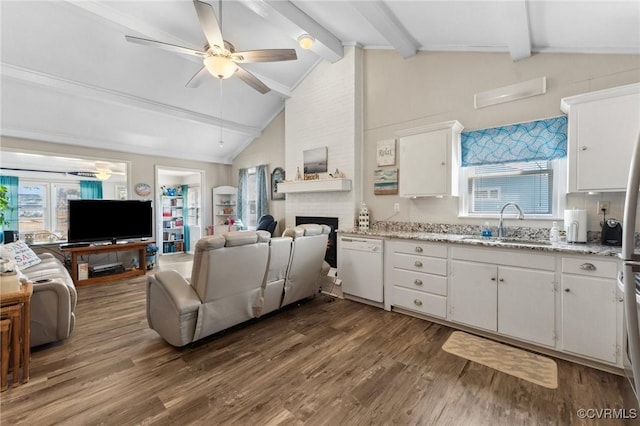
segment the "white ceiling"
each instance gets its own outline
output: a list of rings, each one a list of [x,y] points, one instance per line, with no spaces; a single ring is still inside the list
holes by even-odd
[[[238,51],[277,48],[295,48],[299,59],[280,63],[247,64],[245,68],[256,75],[273,90],[262,95],[235,77],[222,81],[209,77],[199,88],[185,88],[185,84],[202,66],[199,59],[125,41],[126,34],[202,50],[205,40],[192,1],[22,1],[0,0],[2,101],[1,131],[3,135],[137,153],[227,163],[252,142],[284,107],[284,101],[319,61],[340,61],[343,46],[357,44],[367,49],[394,49],[405,59],[420,51],[462,51],[505,52],[518,61],[538,52],[560,52],[640,54],[640,2],[635,0],[615,1],[551,1],[519,0],[504,1],[296,0],[224,0],[222,34]],[[297,46],[297,37],[306,32],[317,38],[312,50],[306,51]],[[221,128],[225,145],[219,146]],[[218,1],[208,1],[218,11]]]

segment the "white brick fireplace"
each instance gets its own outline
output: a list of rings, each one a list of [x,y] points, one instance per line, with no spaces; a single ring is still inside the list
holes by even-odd
[[[303,151],[314,148],[327,147],[328,173],[319,175],[321,179],[332,179],[327,175],[338,169],[352,180],[351,190],[343,192],[309,192],[287,193],[285,215],[287,226],[294,226],[296,216],[310,216],[339,217],[339,228],[350,228],[354,226],[356,217],[362,198],[362,75],[362,50],[356,47],[345,47],[344,59],[332,64],[322,61],[294,91],[291,98],[286,101],[285,144],[285,165],[287,179],[294,180],[298,169],[303,170]]]

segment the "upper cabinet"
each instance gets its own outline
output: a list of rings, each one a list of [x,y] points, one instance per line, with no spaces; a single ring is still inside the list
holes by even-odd
[[[458,196],[458,186],[460,134],[463,127],[457,120],[437,124],[404,130],[396,133],[399,138],[399,161],[401,172],[401,177],[399,181],[399,195],[403,197]]]
[[[640,83],[623,86],[584,94],[561,99],[561,108],[568,116],[568,192],[605,191],[626,191],[629,166],[635,141],[640,130]]]

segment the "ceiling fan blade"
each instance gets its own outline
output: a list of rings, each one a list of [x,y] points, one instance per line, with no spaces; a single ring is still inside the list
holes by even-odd
[[[210,47],[217,46],[224,49],[224,42],[220,27],[213,8],[210,4],[197,0],[193,0],[194,6],[204,33]]]
[[[232,53],[232,59],[236,62],[240,63],[259,62],[271,62],[293,60],[297,60],[296,49],[265,49],[263,50],[256,50],[236,52]]]
[[[202,67],[188,82],[186,85],[187,88],[194,88],[199,87],[199,86],[210,74],[206,68],[207,67]]]
[[[264,94],[270,91],[271,89],[263,83],[256,77],[252,74],[241,67],[239,67],[234,75],[259,92]]]
[[[205,56],[205,52],[199,51],[185,47],[170,44],[142,38],[130,36],[125,36],[125,39],[129,42],[149,46],[155,47],[170,51],[177,53],[184,54],[201,57]]]

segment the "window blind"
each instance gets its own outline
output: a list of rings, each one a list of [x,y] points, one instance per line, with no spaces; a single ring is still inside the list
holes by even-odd
[[[463,167],[469,166],[540,160],[549,160],[566,157],[567,153],[567,116],[559,116],[552,118],[505,126],[465,132],[461,136],[461,163]]]

